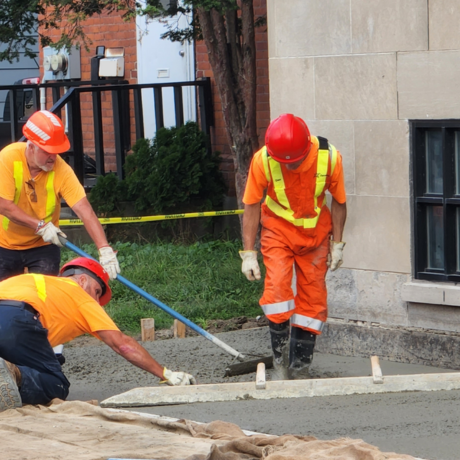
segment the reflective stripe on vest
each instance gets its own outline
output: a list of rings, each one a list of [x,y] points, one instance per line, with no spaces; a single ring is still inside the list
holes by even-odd
[[[15,193],[13,202],[17,205],[19,201],[23,180],[23,166],[22,161],[14,161],[14,171],[15,189]],[[9,219],[7,217],[3,217],[3,221],[2,223],[4,231],[8,230],[9,223]]]
[[[265,315],[270,315],[284,313],[288,312],[294,309],[295,307],[294,299],[291,299],[291,300],[280,302],[275,303],[271,304],[261,305],[261,307]]]
[[[37,290],[37,294],[40,300],[44,301],[45,302],[47,296],[46,291],[46,285],[44,275],[36,274],[31,274],[31,276],[33,276],[36,286]]]
[[[47,222],[51,221],[55,210],[56,204],[56,198],[54,190],[54,175],[55,175],[54,171],[50,171],[48,175],[46,186],[47,195],[46,202],[46,215],[44,219],[46,223]]]
[[[291,209],[289,201],[285,192],[285,185],[280,163],[276,161],[268,155],[266,147],[262,150],[262,158],[267,181],[273,183],[273,188],[276,195],[277,201],[273,200],[268,194],[266,197],[265,203],[272,212],[296,226],[300,226],[306,228],[315,228],[317,224],[321,211],[321,207],[318,207],[317,201],[323,192],[325,186],[329,163],[331,163],[331,177],[334,171],[337,159],[337,151],[335,147],[330,144],[325,140],[327,148],[318,148],[316,179],[314,201],[314,209],[317,214],[315,217],[298,219],[294,218],[294,211]],[[322,205],[326,202],[324,199]]]
[[[54,188],[54,182],[55,172],[51,170],[48,174],[46,185],[46,190],[47,194],[46,199],[46,214],[44,219],[46,223],[47,222],[51,221],[55,210],[56,204],[56,198]],[[15,190],[15,194],[13,202],[17,205],[19,201],[23,184],[23,165],[22,161],[14,161],[14,172]],[[3,217],[2,225],[4,230],[7,231],[8,229],[10,220],[6,217]]]
[[[40,274],[30,274],[34,279],[37,290],[37,294],[40,300],[45,301],[47,297],[46,287],[46,283],[44,275]],[[72,280],[64,278],[58,278],[61,280],[75,286],[79,286],[77,285],[79,284]]]
[[[317,319],[312,318],[298,314],[294,314],[291,318],[291,325],[305,327],[312,330],[320,332],[323,330],[325,323]]]

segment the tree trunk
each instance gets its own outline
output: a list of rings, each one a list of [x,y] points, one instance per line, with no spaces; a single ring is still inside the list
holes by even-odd
[[[254,22],[253,0],[239,0],[240,11],[241,31],[237,26],[237,12],[233,10],[227,10],[223,15],[213,9],[207,11],[202,8],[197,8],[204,41],[207,47],[210,64],[213,71],[216,84],[222,103],[222,111],[235,168],[235,184],[239,209],[243,208],[242,199],[246,183],[248,171],[252,157],[259,147],[256,119],[256,56]]]

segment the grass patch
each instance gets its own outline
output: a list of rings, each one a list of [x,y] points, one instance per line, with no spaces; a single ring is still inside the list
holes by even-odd
[[[209,320],[228,319],[239,316],[253,317],[262,314],[258,302],[263,290],[263,281],[248,282],[241,272],[241,260],[238,254],[241,245],[241,241],[214,241],[210,242],[198,242],[188,246],[161,242],[154,244],[118,243],[113,246],[118,252],[118,258],[123,276],[134,284],[199,326],[204,328]],[[122,330],[129,333],[140,333],[140,319],[154,316],[156,329],[169,328],[173,323],[174,318],[118,281],[111,281],[113,296],[106,309],[109,314]],[[62,252],[62,264],[77,256],[65,248]],[[97,259],[97,252],[94,245],[83,245],[82,249]],[[264,264],[260,261],[262,271]]]

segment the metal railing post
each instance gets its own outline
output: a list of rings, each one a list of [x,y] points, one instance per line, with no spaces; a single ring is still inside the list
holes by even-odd
[[[174,98],[175,112],[175,116],[176,126],[179,127],[184,125],[184,118],[183,99],[182,86],[174,86]]]
[[[162,88],[160,87],[154,87],[153,92],[154,90],[154,98],[155,116],[156,130],[160,130],[159,129],[164,127],[163,109],[163,105]]]
[[[18,129],[18,116],[16,107],[17,101],[17,97],[16,90],[12,89],[9,94],[10,98],[10,122],[11,138],[15,143],[17,139]]]
[[[141,89],[137,88],[133,89],[134,107],[135,124],[136,136],[136,140],[142,139],[145,135],[144,130],[143,109],[142,98],[142,94]]]
[[[55,86],[51,88],[52,94],[53,105],[55,105],[59,100],[61,96],[60,95],[60,87]],[[57,109],[55,113],[60,119],[61,117],[61,109]],[[46,92],[46,87],[45,90]]]
[[[125,142],[125,136],[123,124],[123,104],[121,90],[117,89],[112,91],[112,98],[113,114],[114,126],[115,148],[117,171],[117,175],[121,181],[124,177],[124,172],[125,152],[124,148]]]
[[[73,155],[73,168],[76,175],[83,186],[84,184],[84,163],[83,140],[81,117],[80,95],[77,89],[72,87],[67,94],[71,93],[70,99],[68,103],[70,106],[70,110],[67,110],[69,121],[68,125],[70,130],[69,137],[70,137]]]
[[[102,109],[101,106],[101,95],[100,90],[96,89],[92,92],[93,112],[94,140],[95,153],[96,171],[96,175],[104,175],[105,173],[103,138]]]

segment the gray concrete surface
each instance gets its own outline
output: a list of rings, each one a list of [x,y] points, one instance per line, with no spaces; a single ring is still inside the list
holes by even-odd
[[[460,456],[460,424],[457,417],[460,412],[460,390],[431,392],[418,392],[394,394],[320,397],[263,401],[244,401],[225,403],[203,403],[157,407],[134,408],[133,410],[204,422],[223,420],[238,424],[242,429],[280,435],[285,433],[315,436],[320,439],[336,439],[342,437],[359,438],[378,447],[383,451],[390,451],[430,460],[458,460]],[[158,379],[132,366],[105,346],[91,338],[75,341],[65,348],[66,363],[63,369],[71,382],[70,400],[103,399],[137,387],[158,385]],[[201,336],[191,338],[163,340],[143,344],[159,362],[174,370],[184,370],[194,374],[199,383],[211,383],[245,381],[255,381],[255,374],[224,378],[225,368],[234,361],[231,356]],[[312,377],[322,378],[371,375],[371,364],[368,358],[344,357],[322,353],[316,353],[312,367]],[[266,355],[270,354],[268,328],[257,329],[217,334],[219,338],[242,353]],[[418,365],[396,363],[380,360],[383,375],[395,375],[425,373],[444,373],[450,370]],[[272,374],[267,370],[267,381]]]

